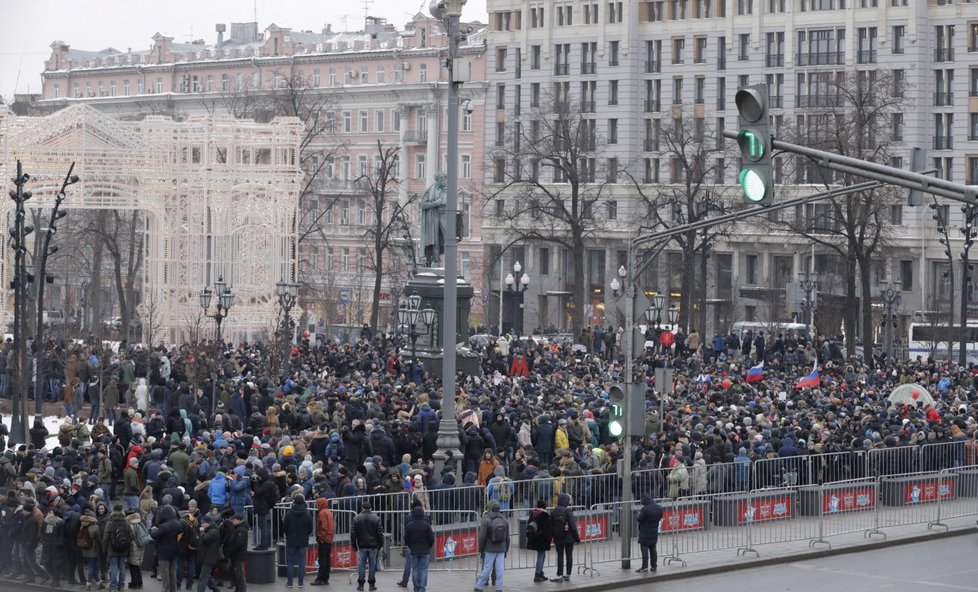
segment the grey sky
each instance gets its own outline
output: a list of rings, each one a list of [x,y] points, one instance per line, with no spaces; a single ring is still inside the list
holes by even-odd
[[[100,50],[110,46],[123,51],[127,49],[146,49],[152,44],[151,37],[156,32],[172,35],[177,41],[184,42],[202,38],[212,44],[216,38],[214,24],[257,20],[261,29],[273,23],[294,29],[320,31],[326,23],[332,23],[334,31],[360,30],[366,10],[372,16],[385,17],[400,29],[418,10],[427,13],[428,0],[268,0],[162,0],[158,2],[141,0],[0,0],[0,93],[8,102],[13,100],[13,92],[40,92],[40,76],[44,62],[50,55],[50,42],[61,40],[78,49]],[[486,0],[468,0],[462,19],[487,21]]]

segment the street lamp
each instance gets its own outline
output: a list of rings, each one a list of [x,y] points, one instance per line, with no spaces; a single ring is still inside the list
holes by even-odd
[[[884,351],[888,359],[892,359],[893,355],[893,333],[896,326],[896,315],[894,309],[896,303],[900,296],[900,287],[903,283],[899,281],[890,281],[880,289],[880,296],[883,300],[884,310],[882,324],[884,331]],[[871,348],[867,355],[872,355]],[[868,353],[864,351],[864,356]]]
[[[31,176],[24,172],[20,161],[17,161],[17,175],[14,181],[16,189],[9,192],[9,196],[16,204],[14,226],[9,229],[10,244],[15,253],[14,278],[12,284],[14,291],[14,347],[16,364],[12,373],[16,376],[15,392],[12,397],[12,412],[10,438],[10,443],[26,443],[28,431],[27,424],[27,381],[30,374],[27,351],[27,284],[33,281],[33,276],[27,272],[26,265],[27,249],[25,245],[26,236],[33,232],[33,226],[25,225],[26,217],[25,203],[32,197],[32,191],[23,189]]]
[[[276,283],[276,294],[280,308],[281,318],[279,330],[279,337],[282,342],[283,357],[282,366],[284,371],[289,358],[289,348],[295,327],[295,323],[290,314],[291,309],[296,305],[298,294],[299,284],[294,282],[287,282],[283,280]]]
[[[418,337],[424,334],[428,334],[429,330],[433,327],[436,314],[435,310],[429,306],[422,310],[420,308],[422,299],[420,295],[413,294],[401,303],[398,310],[398,319],[399,325],[402,329],[406,329],[406,333],[411,342],[412,348],[412,364],[416,359],[416,344]],[[424,333],[418,331],[419,319],[426,329]]]
[[[814,311],[816,303],[817,275],[813,272],[809,272],[800,274],[799,284],[804,293],[804,298],[801,305],[805,319],[805,324],[808,325],[808,332],[810,336],[814,334]]]
[[[222,322],[227,317],[234,302],[234,296],[229,285],[224,280],[222,275],[218,279],[215,283],[215,289],[212,291],[209,287],[205,287],[199,294],[199,301],[205,317],[212,318],[216,323],[217,333],[216,331],[217,339],[223,349],[224,344],[222,333]],[[213,315],[207,313],[213,295],[217,294],[216,311]]]
[[[447,32],[448,50],[444,63],[448,71],[447,123],[446,220],[444,252],[444,279],[442,337],[443,358],[442,363],[442,417],[439,424],[438,449],[434,456],[438,464],[437,470],[443,469],[448,459],[460,457],[458,431],[455,409],[456,379],[457,301],[457,242],[458,180],[459,92],[462,76],[455,76],[455,62],[459,58],[460,30],[460,17],[467,0],[432,0],[429,6],[432,16],[441,21]]]
[[[517,334],[523,334],[523,327],[525,310],[524,305],[524,295],[530,284],[530,277],[524,271],[521,276],[522,266],[518,260],[514,264],[512,273],[508,273],[505,279],[506,286],[510,293],[513,294],[518,303],[519,317],[518,329],[516,330]]]

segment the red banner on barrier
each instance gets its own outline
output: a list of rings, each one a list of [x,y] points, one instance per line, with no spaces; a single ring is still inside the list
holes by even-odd
[[[749,502],[742,502],[738,504],[738,524],[745,524],[755,522],[793,518],[793,497],[787,496],[776,496],[754,499]]]
[[[609,535],[608,530],[609,521],[607,516],[588,516],[584,518],[578,518],[577,525],[579,535],[582,542],[598,541],[608,539]]]
[[[912,504],[936,501],[939,499],[953,499],[955,496],[955,484],[954,480],[942,481],[938,478],[933,480],[921,481],[906,484],[904,487],[904,502],[907,504]]]
[[[705,528],[705,524],[706,514],[705,505],[698,505],[686,507],[664,509],[659,531],[661,533],[678,531],[697,530]]]
[[[870,487],[865,488],[851,489],[830,489],[823,492],[822,497],[822,511],[826,514],[846,512],[873,509],[876,504],[876,490]]]
[[[478,526],[467,529],[436,534],[435,541],[435,560],[455,558],[474,555],[478,553]]]

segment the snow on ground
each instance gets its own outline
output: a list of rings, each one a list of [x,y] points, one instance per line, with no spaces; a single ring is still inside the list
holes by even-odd
[[[58,416],[44,416],[43,420],[45,427],[49,430],[49,435],[46,441],[48,449],[52,449],[59,445],[57,438],[59,427],[63,419]],[[9,431],[12,416],[9,414],[0,414],[0,418]],[[30,414],[28,421],[28,429],[34,424],[34,414]],[[17,443],[8,441],[8,448]]]

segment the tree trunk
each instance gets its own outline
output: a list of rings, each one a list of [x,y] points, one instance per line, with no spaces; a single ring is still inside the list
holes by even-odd
[[[965,243],[963,251],[960,311],[960,317],[959,321],[961,326],[958,361],[961,366],[965,366],[967,362],[967,346],[969,339],[967,326],[968,316],[968,305],[969,295],[968,291],[970,274],[969,273],[969,250],[968,243]]]
[[[856,292],[856,259],[852,256],[846,257],[845,280],[846,287],[845,294],[845,308],[843,320],[844,328],[846,339],[846,353],[847,357],[855,354],[855,342],[857,327],[858,310]]]
[[[872,305],[871,265],[871,261],[867,255],[859,260],[859,268],[860,290],[862,297],[860,303],[862,326],[863,356],[864,363],[871,369],[875,366],[874,353],[875,338]]]
[[[586,252],[584,241],[579,232],[575,232],[573,243],[574,247],[571,254],[573,258],[573,279],[575,305],[572,316],[572,330],[575,340],[579,338],[585,325],[585,310],[588,303],[588,287],[586,283],[585,267],[584,263]]]
[[[370,314],[370,326],[373,332],[376,333],[379,320],[379,303],[382,285],[383,273],[383,243],[381,234],[383,221],[383,210],[375,211],[374,266],[375,269]]]
[[[706,236],[704,240],[703,250],[700,254],[700,308],[696,327],[701,337],[705,338],[706,333],[707,317],[708,283],[708,253],[706,247]]]
[[[695,300],[696,286],[696,272],[697,268],[695,248],[696,240],[696,231],[685,232],[682,260],[681,298],[679,303],[679,311],[676,324],[685,330],[691,326],[693,318],[693,304]],[[668,308],[674,304],[667,300],[665,304],[667,309],[662,311],[662,318],[668,323]],[[672,287],[667,285],[667,290]]]
[[[102,332],[101,312],[102,304],[101,282],[102,272],[103,244],[98,239],[93,246],[92,268],[90,286],[90,315],[89,323],[90,333],[101,338]]]

